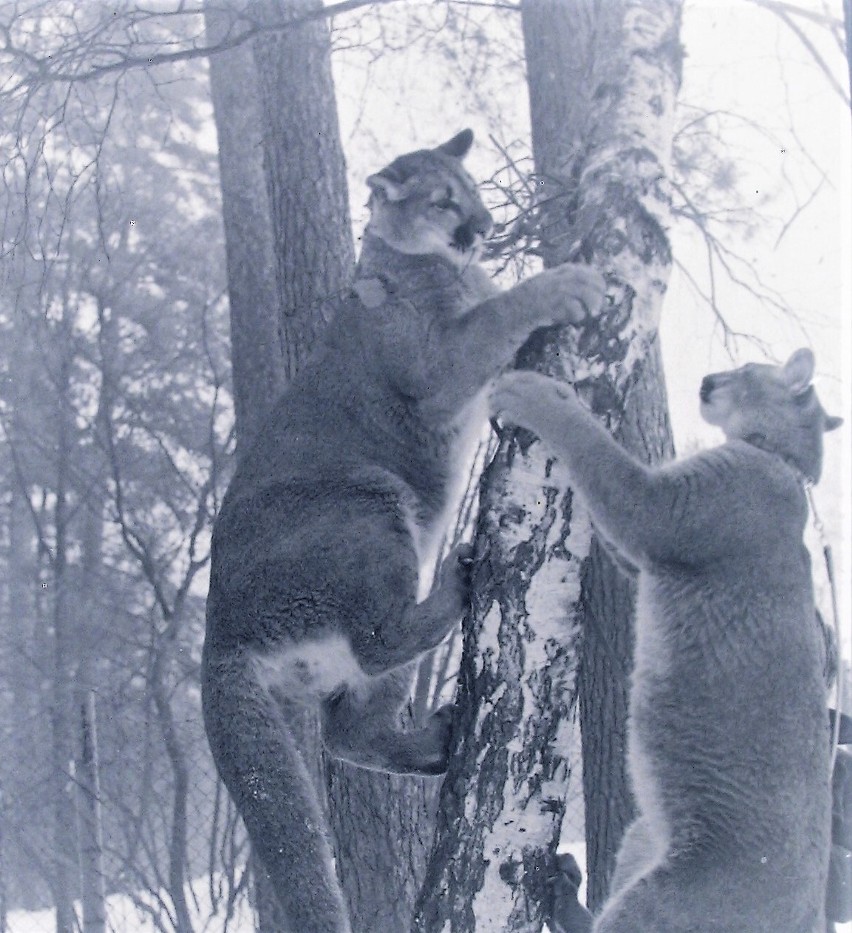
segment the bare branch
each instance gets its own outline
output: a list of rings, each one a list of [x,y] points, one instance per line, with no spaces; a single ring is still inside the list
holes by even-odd
[[[805,10],[780,0],[752,0],[752,2],[774,13],[793,33],[808,52],[814,62],[823,74],[829,85],[848,106],[850,106],[850,98],[848,90],[844,88],[835,77],[826,61],[814,44],[799,24],[795,21],[793,17],[801,17],[814,22],[821,26],[826,27],[839,31],[843,29],[842,22],[829,16]]]
[[[81,82],[132,69],[194,60],[236,48],[263,32],[281,32],[317,19],[330,18],[362,7],[388,4],[396,0],[342,0],[296,16],[281,25],[272,26],[260,25],[244,13],[235,13],[233,7],[224,8],[234,17],[234,23],[241,22],[249,25],[240,31],[232,29],[219,43],[148,54],[131,54],[127,49],[140,44],[139,40],[131,39],[128,46],[107,45],[95,48],[101,55],[117,55],[116,60],[83,68],[82,63],[92,41],[103,30],[97,29],[83,37],[76,49],[83,51],[79,58],[73,55],[75,47],[41,58],[13,44],[8,23],[0,23],[0,35],[4,40],[0,52],[11,58],[23,61],[29,68],[29,73],[16,84],[6,88],[4,93],[13,94],[24,88],[59,82]],[[143,16],[129,20],[126,28],[130,32],[137,22],[170,16],[203,16],[203,10],[172,10],[156,11],[136,9],[133,13]]]

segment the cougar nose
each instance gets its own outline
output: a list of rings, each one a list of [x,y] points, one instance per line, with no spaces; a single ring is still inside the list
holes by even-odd
[[[487,238],[493,226],[491,215],[486,212],[472,217],[457,227],[453,234],[453,245],[460,249],[466,250],[472,247],[478,238],[482,240]]]
[[[715,380],[713,376],[706,376],[702,381],[699,394],[700,396],[700,400],[705,403],[708,402],[715,386]]]

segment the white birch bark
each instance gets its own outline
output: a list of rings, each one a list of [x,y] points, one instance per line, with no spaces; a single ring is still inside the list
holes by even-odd
[[[549,908],[551,871],[572,765],[568,759],[567,718],[576,696],[582,613],[580,584],[591,537],[588,519],[547,450],[521,433],[502,438],[497,457],[483,478],[473,612],[466,624],[454,752],[442,792],[437,837],[414,928],[422,933],[501,933],[540,930]],[[525,0],[522,7],[529,70],[534,149],[542,199],[542,249],[547,264],[585,260],[607,274],[610,301],[602,317],[583,330],[562,332],[557,340],[531,345],[521,362],[576,381],[594,409],[618,423],[627,391],[654,342],[670,263],[668,167],[680,51],[677,39],[680,5],[676,0],[628,0],[597,3]],[[584,100],[567,99],[576,75],[565,75],[571,68],[584,70]],[[571,50],[572,36],[590,36],[589,47]],[[569,111],[578,105],[586,108],[582,121]],[[565,123],[581,131],[566,138]]]

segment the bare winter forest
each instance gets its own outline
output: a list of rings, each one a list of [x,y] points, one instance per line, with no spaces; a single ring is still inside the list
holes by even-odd
[[[817,507],[835,557],[845,668],[852,654],[850,580],[852,511],[851,370],[850,0],[373,0],[0,0],[0,902],[0,933],[250,933],[285,933],[274,898],[211,759],[201,717],[199,675],[213,522],[234,467],[347,291],[366,217],[367,177],[403,152],[434,146],[470,125],[476,138],[467,164],[497,222],[485,263],[502,287],[560,263],[580,261],[606,271],[609,304],[592,336],[547,332],[522,350],[523,364],[584,385],[593,409],[625,447],[650,464],[717,442],[696,417],[702,375],[750,360],[779,362],[801,345],[814,348],[820,397],[847,424],[828,438]],[[584,877],[581,898],[595,912],[606,897],[618,844],[634,810],[624,763],[634,586],[594,538],[588,517],[539,444],[485,433],[454,535],[478,543],[472,607],[460,630],[421,663],[410,705],[414,720],[458,697],[451,767],[445,781],[365,772],[324,756],[309,716],[299,736],[334,830],[336,866],[357,933],[570,932],[555,853],[575,853]],[[825,618],[832,609],[817,529],[810,527],[816,591]]]

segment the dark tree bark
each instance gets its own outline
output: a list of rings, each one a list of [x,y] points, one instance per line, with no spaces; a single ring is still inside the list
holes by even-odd
[[[263,126],[256,89],[257,79],[251,47],[247,42],[231,51],[210,56],[209,75],[218,140],[219,165],[226,252],[233,366],[232,375],[237,431],[238,454],[247,448],[271,406],[286,384],[287,375],[283,363],[284,355],[279,328],[278,295],[275,278],[275,255],[270,208],[263,168]],[[207,7],[205,14],[208,44],[218,43],[235,27],[230,13]]]
[[[103,866],[103,832],[101,812],[98,746],[95,695],[92,691],[79,691],[80,753],[77,776],[78,782],[78,818],[80,841],[81,883],[81,900],[83,916],[83,933],[106,933],[106,893]]]
[[[253,43],[259,94],[265,176],[272,223],[281,346],[285,354],[284,375],[288,382],[313,346],[316,338],[332,313],[337,299],[351,278],[354,257],[345,168],[331,70],[328,24],[322,19],[260,36]],[[262,0],[252,7],[255,17],[266,26],[279,24],[301,13],[322,7],[320,0]]]
[[[335,834],[338,870],[356,933],[377,933],[381,931],[409,931],[412,919],[415,900],[425,875],[427,858],[432,842],[438,786],[434,780],[382,774],[352,767],[337,761],[328,761],[332,826]]]
[[[439,809],[437,839],[418,915],[418,931],[540,931],[551,902],[549,884],[570,772],[565,726],[577,696],[585,601],[581,589],[592,534],[582,503],[572,497],[558,463],[526,434],[503,435],[497,456],[484,477],[477,547],[476,599],[466,630],[455,746]],[[670,201],[666,178],[675,92],[679,81],[678,4],[675,0],[584,2],[526,0],[522,4],[539,209],[541,250],[547,266],[567,261],[588,262],[608,275],[608,301],[600,317],[584,329],[537,335],[521,354],[519,363],[574,382],[585,399],[617,429],[624,422],[626,398],[639,379],[656,339],[657,321],[671,258],[665,229]]]

